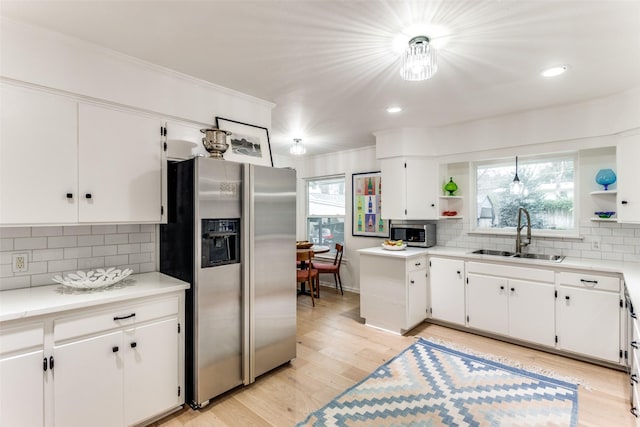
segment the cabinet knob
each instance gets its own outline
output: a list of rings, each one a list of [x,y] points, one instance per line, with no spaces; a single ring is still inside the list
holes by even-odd
[[[43,370],[46,372],[48,368],[48,362],[46,356],[43,360]]]
[[[92,194],[90,193],[86,193],[85,196],[86,199],[92,199]]]
[[[565,296],[565,300],[568,301],[570,300],[570,296],[566,295],[568,296]]]
[[[137,347],[137,343],[135,342],[131,342],[130,344],[131,348],[135,348]]]
[[[420,266],[421,264],[422,263],[419,262],[415,263],[415,266]]]
[[[73,193],[66,193],[66,198],[68,199],[72,199],[73,197]]]
[[[504,290],[506,288],[504,286],[500,286],[500,290]]]
[[[416,282],[414,280],[410,280],[410,283],[413,284]]]
[[[434,205],[432,202],[431,207],[435,207],[435,203]]]
[[[458,270],[456,273],[459,275],[461,274],[461,271]]]
[[[49,361],[49,369],[53,370],[54,366],[54,360],[53,356],[50,356]]]
[[[511,287],[510,290],[511,292],[515,292],[515,288],[513,287]]]
[[[115,353],[119,351],[119,347],[117,346],[113,346],[112,348],[112,352]]]
[[[627,200],[623,200],[622,199],[621,204],[626,205],[628,204],[628,201]]]

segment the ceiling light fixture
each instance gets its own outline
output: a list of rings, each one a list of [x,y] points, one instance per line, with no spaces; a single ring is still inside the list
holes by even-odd
[[[404,52],[402,59],[401,75],[404,80],[411,81],[421,81],[431,78],[437,71],[436,49],[430,43],[430,39],[426,36],[415,36],[409,40],[408,45]]]
[[[301,139],[299,138],[294,138],[294,142],[291,146],[289,150],[290,154],[295,155],[302,155],[306,153],[306,149],[301,143]]]
[[[386,111],[389,113],[394,114],[392,113],[397,113],[402,111],[402,108],[398,106],[391,106],[386,109]]]
[[[542,71],[541,75],[544,77],[553,77],[558,76],[566,72],[568,68],[566,65],[562,65],[564,66],[557,66],[546,69]]]
[[[514,195],[518,195],[522,194],[524,189],[524,185],[520,180],[518,176],[518,158],[516,155],[516,169],[514,178],[510,186],[510,193]]]

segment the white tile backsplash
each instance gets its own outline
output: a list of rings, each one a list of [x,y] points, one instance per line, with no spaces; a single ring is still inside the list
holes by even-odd
[[[79,270],[114,267],[121,268],[132,268],[136,273],[156,271],[156,224],[125,224],[123,225],[97,225],[0,228],[0,290],[6,290],[54,284],[51,279],[55,274],[63,274]],[[27,272],[17,273],[12,272],[12,253],[27,253],[29,263]]]
[[[630,224],[620,224],[613,222],[589,222],[587,226],[579,226],[580,239],[571,238],[533,237],[531,245],[525,250],[535,253],[556,254],[573,257],[622,261],[640,261],[640,225]],[[437,222],[437,245],[442,246],[475,249],[492,249],[510,251],[515,250],[515,237],[510,237],[491,235],[469,234],[469,225],[464,221],[443,220]],[[594,242],[598,243],[599,249],[594,248]]]

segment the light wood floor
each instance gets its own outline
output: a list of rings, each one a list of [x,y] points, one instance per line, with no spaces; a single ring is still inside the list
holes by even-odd
[[[359,295],[347,292],[342,296],[333,289],[323,287],[320,301],[316,299],[316,307],[312,309],[309,297],[299,296],[297,330],[298,339],[297,358],[288,364],[260,377],[255,384],[230,392],[198,411],[186,408],[152,425],[165,427],[252,426],[293,426],[311,412],[323,406],[338,394],[362,379],[380,365],[410,345],[416,336],[431,337],[457,344],[481,353],[505,357],[523,364],[550,370],[564,376],[583,379],[590,388],[579,387],[579,426],[628,427],[635,426],[635,418],[630,414],[628,399],[629,384],[626,373],[578,361],[427,323],[423,323],[404,336],[398,336],[365,326],[359,316]]]

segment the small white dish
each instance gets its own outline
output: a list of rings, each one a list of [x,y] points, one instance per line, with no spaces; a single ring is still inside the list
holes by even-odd
[[[86,290],[104,288],[112,285],[122,280],[130,275],[134,271],[129,268],[122,270],[112,267],[107,269],[98,269],[86,272],[82,271],[78,271],[75,273],[69,273],[63,277],[59,275],[54,276],[52,280],[65,286],[76,289],[84,289]]]
[[[382,244],[382,248],[386,250],[394,251],[398,251],[405,250],[407,246],[407,244],[402,244],[401,246],[393,245],[387,245],[383,243]]]

